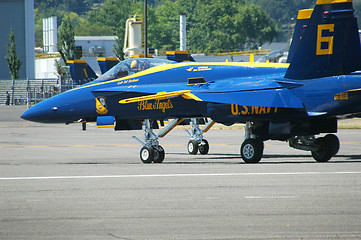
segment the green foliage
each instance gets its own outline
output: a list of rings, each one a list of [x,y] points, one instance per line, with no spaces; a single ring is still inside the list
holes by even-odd
[[[56,69],[56,74],[58,77],[62,77],[63,76],[62,69],[62,64],[60,60],[55,59],[54,65],[55,71]]]
[[[73,27],[76,29],[80,26],[82,26],[86,25],[86,20],[75,13],[74,12],[58,11],[54,8],[50,8],[45,12],[40,11],[39,9],[35,9],[34,11],[35,21],[35,36],[36,46],[41,47],[43,44],[42,40],[43,34],[43,18],[47,18],[50,17],[55,16],[57,17],[58,27],[62,22],[65,17],[71,18],[70,19]]]
[[[15,38],[14,33],[12,27],[8,35],[9,41],[7,47],[7,52],[8,52],[5,58],[7,62],[11,77],[13,78],[11,79],[18,79],[19,77],[19,71],[21,66],[21,62],[19,58],[16,53],[16,49]]]
[[[63,21],[58,30],[58,43],[57,48],[62,57],[62,58],[65,64],[67,60],[72,60],[81,58],[80,57],[80,53],[77,52],[75,46],[74,32],[72,23],[70,17],[66,17]]]
[[[297,19],[297,17],[298,11],[302,9],[313,8],[316,2],[316,0],[252,0],[254,3],[262,7],[270,16],[273,19],[279,24],[288,24],[293,23],[291,19]]]
[[[187,17],[187,45],[189,50],[215,50],[219,49],[228,50],[247,48],[256,48],[267,42],[273,41],[280,31],[280,27],[290,29],[297,16],[297,12],[301,9],[314,7],[316,0],[209,0],[148,0],[148,46],[160,49],[175,50],[179,48],[179,15],[184,12]],[[71,18],[75,34],[79,36],[114,35],[118,36],[120,40],[124,40],[125,24],[130,15],[143,15],[144,5],[144,0],[35,0],[35,7],[37,7],[35,14],[35,23],[37,45],[41,44],[42,28],[42,17],[57,16],[59,24],[67,17]],[[361,15],[361,2],[355,2],[356,15]],[[286,33],[284,40],[289,37]]]
[[[115,35],[114,28],[109,26],[105,26],[97,23],[90,23],[89,21],[85,20],[84,22],[75,27],[74,32],[75,32],[77,36],[110,36]]]
[[[89,12],[87,19],[89,23],[96,24],[105,27],[109,30],[111,29],[112,35],[119,35],[122,39],[124,38],[125,26],[126,21],[129,17],[129,15],[142,14],[143,12],[142,2],[137,1],[133,0],[124,0],[120,1],[116,0],[106,0],[102,8],[93,10],[94,11]]]
[[[265,11],[261,8],[252,4],[249,4],[244,1],[230,0],[231,1],[211,0],[206,2],[208,3],[199,4],[195,12],[192,26],[195,26],[189,30],[188,40],[190,48],[196,50],[208,50],[227,49],[225,50],[241,49],[248,47],[254,48],[259,46],[266,42],[271,42],[277,35],[278,31],[274,24]]]
[[[235,23],[235,35],[240,37],[236,43],[246,45],[247,48],[255,49],[261,46],[267,42],[272,42],[275,37],[276,37],[279,30],[271,23],[269,18],[265,11],[259,6],[248,4],[241,7],[238,12],[234,17]],[[242,35],[244,39],[241,38]]]
[[[123,43],[123,42],[120,37],[119,35],[116,39],[116,43],[114,44],[113,45],[113,51],[116,56],[120,61],[124,60]]]
[[[95,3],[97,2],[101,2],[102,1],[86,0],[36,0],[34,2],[34,7],[40,9],[41,12],[46,12],[50,10],[48,9],[57,9],[58,11],[62,10],[60,11],[74,12],[78,14],[83,14],[91,10],[91,6]]]
[[[179,44],[179,15],[178,11],[177,4],[168,0],[166,0],[162,5],[157,8],[155,12],[153,12],[153,20],[148,20],[149,25],[148,29],[149,33],[148,37],[149,39],[149,45],[155,48],[164,49],[170,49],[175,50]]]

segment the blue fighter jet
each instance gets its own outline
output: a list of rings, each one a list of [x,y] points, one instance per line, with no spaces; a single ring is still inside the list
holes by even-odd
[[[188,151],[194,154],[198,151],[203,154],[208,152],[208,143],[202,136],[215,122],[227,125],[238,123],[245,123],[245,140],[240,149],[241,156],[246,163],[258,163],[263,155],[264,141],[269,140],[288,141],[290,146],[297,149],[311,151],[313,158],[319,162],[327,162],[338,152],[340,145],[337,136],[333,134],[337,132],[337,123],[339,119],[361,116],[361,73],[357,72],[361,67],[361,51],[357,24],[351,0],[318,0],[314,9],[300,10],[289,55],[289,64],[257,63],[184,63],[163,65],[125,76],[116,76],[114,80],[95,81],[50,98],[28,109],[21,117],[27,120],[45,123],[70,123],[82,121],[96,121],[99,126],[112,126],[117,130],[144,129],[144,141],[138,139],[143,146],[140,152],[140,159],[145,163],[160,163],[164,160],[165,152],[158,140],[186,119],[211,119],[201,131],[197,121],[193,121],[192,139],[188,142]],[[163,119],[175,119],[156,135],[153,131]],[[327,134],[316,138],[320,134]]]

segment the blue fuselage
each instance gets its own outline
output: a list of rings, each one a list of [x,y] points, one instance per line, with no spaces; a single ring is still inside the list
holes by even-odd
[[[154,119],[200,117],[211,117],[220,122],[245,122],[254,119],[267,121],[290,120],[314,115],[340,115],[361,112],[361,100],[356,93],[352,98],[346,97],[342,93],[361,88],[361,75],[357,73],[351,75],[330,77],[306,80],[293,80],[284,78],[288,65],[275,64],[213,63],[183,63],[157,67],[122,78],[103,82],[96,81],[57,95],[38,104],[27,110],[21,117],[27,120],[46,123],[69,123],[81,120],[86,121],[95,121],[98,116],[113,116],[119,119]],[[123,99],[158,93],[164,91],[169,92],[189,89],[204,101],[195,101],[179,96],[173,98],[144,101],[127,104],[120,104],[119,101]],[[283,99],[285,95],[274,97],[276,92],[286,89],[293,96],[294,100]],[[202,95],[210,99],[208,93],[216,93],[214,100],[203,100]],[[102,112],[98,110],[99,99],[104,99]],[[223,100],[222,92],[227,92],[232,97]],[[242,97],[238,97],[240,92]],[[297,106],[296,101],[300,102]]]

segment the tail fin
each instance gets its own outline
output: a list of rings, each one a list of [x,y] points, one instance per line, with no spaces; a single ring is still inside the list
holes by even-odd
[[[295,27],[294,33],[289,51],[288,57],[287,59],[287,63],[290,63],[292,60],[297,48],[309,22],[309,20],[312,14],[313,10],[314,9],[307,9],[303,10],[300,10],[297,17],[297,21]]]
[[[68,60],[66,64],[70,66],[70,70],[71,76],[74,82],[78,85],[80,85],[95,79],[97,78],[97,76],[93,70],[87,63],[85,60],[82,60],[79,59],[75,60]]]
[[[361,69],[361,53],[359,33],[356,18],[354,18],[352,0],[318,0],[312,14],[309,9],[308,12],[300,12],[301,16],[298,20],[299,26],[296,26],[295,32],[290,50],[290,65],[284,78],[297,79],[301,80],[324,77],[348,74]]]

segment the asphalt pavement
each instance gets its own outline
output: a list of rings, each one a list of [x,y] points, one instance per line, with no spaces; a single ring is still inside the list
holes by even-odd
[[[170,239],[361,239],[361,130],[340,130],[338,134],[342,145],[339,154],[326,163],[315,163],[310,153],[289,148],[287,143],[272,141],[265,142],[264,159],[258,164],[244,164],[239,155],[239,149],[245,133],[241,129],[225,130],[212,129],[204,135],[211,145],[209,155],[188,155],[185,148],[190,136],[182,129],[176,129],[159,141],[167,153],[163,164],[142,164],[139,158],[140,145],[131,136],[143,137],[142,131],[128,131],[116,132],[111,129],[97,129],[95,125],[89,123],[86,131],[82,131],[80,124],[63,125],[41,124],[22,121],[19,116],[25,110],[25,106],[0,106],[0,239],[18,240],[23,239]]]

